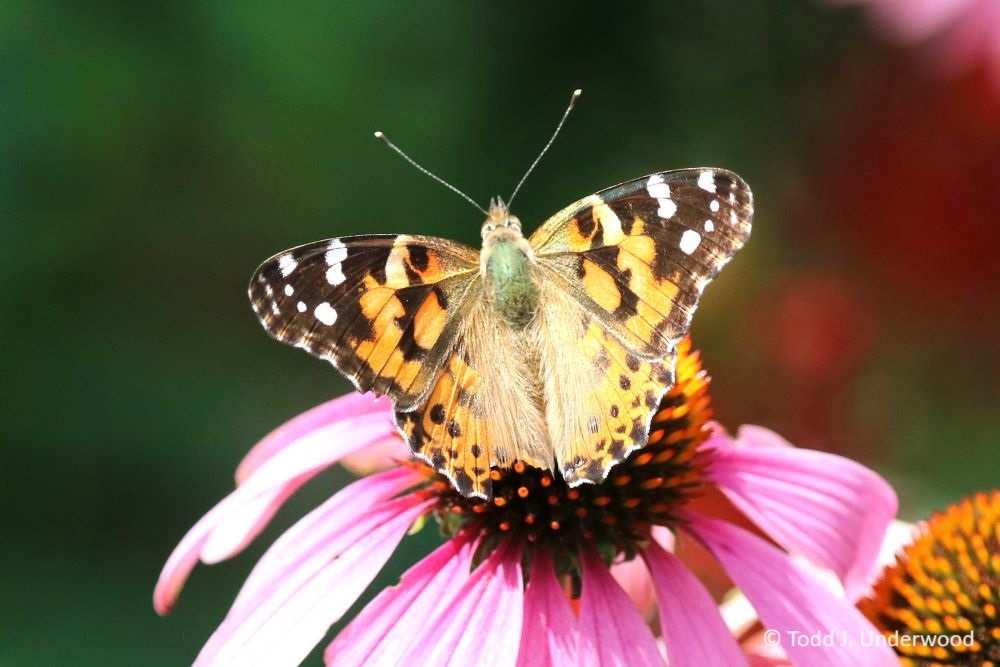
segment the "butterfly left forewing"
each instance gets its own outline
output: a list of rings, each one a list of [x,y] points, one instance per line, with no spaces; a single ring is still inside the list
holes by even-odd
[[[250,301],[262,325],[270,335],[332,363],[361,390],[392,395],[398,407],[409,408],[419,401],[454,343],[469,289],[477,275],[479,256],[475,250],[447,240],[421,236],[369,235],[333,239],[301,246],[276,255],[260,265],[249,286]]]

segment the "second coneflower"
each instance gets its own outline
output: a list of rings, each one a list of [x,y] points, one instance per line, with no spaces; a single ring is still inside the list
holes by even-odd
[[[903,548],[895,562],[885,568],[874,587],[872,595],[861,602],[860,609],[882,630],[882,639],[894,648],[906,667],[991,667],[1000,664],[1000,505],[1000,491],[977,494],[935,514],[918,528],[915,539]]]
[[[369,603],[325,649],[327,664],[632,665],[743,665],[747,661],[704,586],[657,537],[666,529],[702,543],[756,608],[764,625],[786,633],[872,633],[872,626],[854,607],[794,562],[801,559],[834,573],[848,592],[860,590],[875,560],[885,530],[896,511],[896,496],[881,477],[856,463],[834,455],[795,448],[765,428],[744,427],[734,439],[710,422],[708,379],[686,340],[679,348],[676,383],[663,400],[650,428],[649,444],[613,469],[604,483],[570,488],[556,475],[520,465],[493,475],[494,497],[489,501],[464,498],[427,467],[404,460],[345,487],[287,531],[257,562],[227,616],[197,657],[198,665],[293,665],[303,660],[367,588],[415,522],[433,516],[447,538],[445,542]],[[249,453],[237,473],[238,487],[192,528],[167,561],[153,599],[159,613],[168,613],[195,562],[215,563],[239,552],[257,535],[287,498],[317,472],[349,456],[383,444],[402,446],[392,427],[390,403],[353,394],[318,407],[276,430]],[[897,660],[887,646],[786,647],[797,665],[893,665]],[[639,558],[650,574],[658,605],[660,642],[612,574],[612,563]],[[689,500],[713,487],[720,489],[767,538],[690,508]]]

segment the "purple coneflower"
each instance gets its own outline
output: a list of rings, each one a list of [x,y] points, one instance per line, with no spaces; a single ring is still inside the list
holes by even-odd
[[[846,597],[834,593],[797,560],[834,573],[848,593],[864,586],[897,503],[891,487],[874,472],[839,456],[794,448],[772,432],[745,426],[734,439],[709,421],[708,379],[686,340],[679,348],[677,379],[653,419],[648,445],[614,468],[604,483],[570,488],[556,475],[521,465],[494,474],[492,500],[466,499],[430,470],[407,459],[352,483],[294,525],[271,546],[252,571],[229,612],[197,657],[196,665],[295,665],[306,657],[365,590],[415,523],[433,516],[448,539],[408,570],[397,585],[382,591],[334,639],[324,652],[327,664],[541,665],[746,665],[747,660],[706,588],[671,551],[664,532],[681,533],[703,545],[721,564],[769,628],[804,634],[832,631],[854,635],[874,630]],[[186,534],[164,567],[153,598],[158,613],[168,613],[195,562],[217,563],[241,551],[263,528],[286,498],[319,471],[354,454],[401,445],[392,425],[389,401],[353,394],[319,406],[274,431],[250,452],[237,471],[237,487]],[[798,665],[894,665],[896,657],[886,648],[794,646],[787,649]],[[613,575],[613,563],[639,559],[649,574],[658,605],[658,638]],[[713,486],[721,490],[767,538],[690,508],[688,501]]]

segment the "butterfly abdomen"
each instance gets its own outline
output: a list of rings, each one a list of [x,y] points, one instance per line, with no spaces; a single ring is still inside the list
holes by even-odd
[[[483,251],[487,253],[484,265],[487,298],[491,300],[498,316],[514,329],[523,329],[534,318],[538,308],[538,291],[533,274],[532,263],[525,251],[526,242],[518,236],[503,235],[489,243]]]

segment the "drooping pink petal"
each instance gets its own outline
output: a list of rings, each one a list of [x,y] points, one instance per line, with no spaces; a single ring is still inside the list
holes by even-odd
[[[340,459],[340,464],[356,476],[361,477],[397,465],[399,461],[404,461],[412,458],[412,451],[402,438],[397,434],[392,435]]]
[[[361,611],[338,635],[325,651],[324,658],[328,665],[346,666],[361,665],[391,665],[402,664],[402,660],[416,642],[423,641],[430,623],[450,599],[447,591],[460,589],[469,578],[473,554],[476,544],[471,535],[463,533],[449,540],[402,575],[399,584],[384,590]]]
[[[696,666],[716,664],[737,667],[747,664],[739,645],[724,622],[711,595],[679,559],[652,541],[642,553],[643,560],[648,567],[656,590],[661,627],[669,664],[674,667]]]
[[[209,562],[217,562],[240,552],[266,525],[283,502],[303,484],[319,472],[349,453],[381,439],[394,431],[394,427],[380,418],[370,418],[364,423],[358,423],[358,419],[346,420],[304,435],[278,451],[255,469],[253,474],[201,518],[182,539],[165,564],[154,592],[154,607],[161,615],[169,612],[190,572],[199,559]]]
[[[309,558],[314,550],[325,544],[330,544],[342,535],[356,534],[358,518],[424,479],[420,473],[402,467],[385,471],[359,480],[344,488],[298,521],[276,540],[255,565],[232,605],[235,610],[248,600],[254,599],[260,591],[279,579],[289,570],[300,566],[300,561]]]
[[[792,553],[800,554],[815,564],[832,570],[841,580],[849,597],[863,588],[878,554],[885,530],[897,512],[897,497],[887,482],[873,471],[844,457],[812,450],[775,446],[776,434],[760,427],[743,427],[735,440],[717,432],[702,446],[712,450],[708,474],[734,504],[776,542]]]
[[[569,605],[566,595],[556,577],[551,555],[544,549],[537,549],[531,567],[531,575],[525,592],[524,613],[517,667],[556,667],[574,664],[578,639],[577,622]]]
[[[499,667],[514,667],[517,659],[523,614],[523,596],[520,545],[507,542],[499,547],[475,570],[462,587],[454,592],[426,627],[426,633],[411,649],[400,664],[413,665]]]
[[[582,578],[579,618],[579,639],[577,651],[577,664],[588,667],[607,666],[631,666],[664,665],[664,661],[659,652],[653,635],[624,590],[619,586],[594,548],[586,547],[581,552]]]
[[[360,417],[379,419],[388,423],[392,422],[391,402],[388,397],[376,397],[372,394],[353,393],[328,401],[305,412],[284,423],[266,436],[251,449],[237,468],[236,476],[237,484],[241,483],[265,462],[289,445],[317,431],[342,422]]]
[[[412,494],[389,501],[361,516],[357,516],[353,529],[339,534],[328,541],[303,541],[301,554],[281,577],[276,577],[249,600],[235,606],[201,651],[194,665],[265,665],[269,666],[298,665],[322,638],[328,630],[354,603],[382,568],[412,524],[433,502]]]
[[[633,558],[629,560],[612,564],[610,571],[620,586],[624,589],[644,618],[652,620],[656,611],[656,598],[652,581],[649,571],[641,558]],[[663,548],[673,552],[674,546],[674,537],[672,532],[664,526],[654,526],[651,531],[653,539]]]
[[[703,543],[720,562],[757,611],[765,626],[778,632],[781,646],[797,666],[804,667],[898,667],[898,660],[892,650],[885,646],[863,646],[878,632],[849,601],[837,596],[822,584],[806,574],[784,553],[744,529],[691,512],[683,512],[680,517],[687,521],[686,530]],[[799,644],[795,637],[825,636],[829,632],[832,646],[812,646]]]

